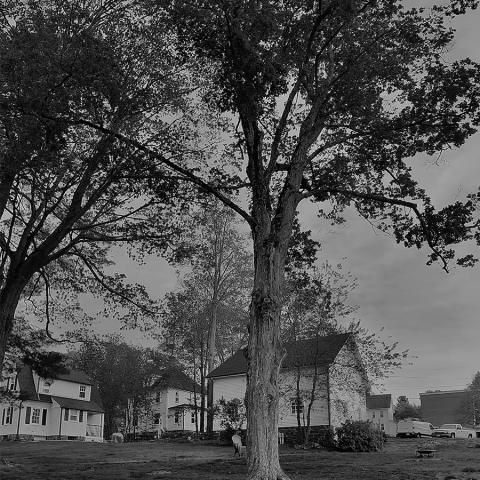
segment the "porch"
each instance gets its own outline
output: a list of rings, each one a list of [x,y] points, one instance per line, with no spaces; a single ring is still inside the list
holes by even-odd
[[[103,442],[103,414],[101,413],[87,412],[86,432],[86,436],[85,440],[95,442]]]

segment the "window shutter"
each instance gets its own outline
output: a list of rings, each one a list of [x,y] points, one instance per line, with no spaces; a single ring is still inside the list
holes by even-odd
[[[18,389],[18,373],[15,378],[15,386],[14,388],[16,392]]]
[[[5,417],[5,409],[3,409],[2,421],[2,425],[4,425]]]
[[[83,410],[80,410],[79,413],[79,422],[83,422]]]
[[[64,411],[64,421],[68,421],[69,415],[69,410],[67,407]]]
[[[47,409],[43,409],[42,416],[42,425],[46,425],[47,415]]]
[[[31,411],[31,407],[27,407],[26,409],[25,420],[25,424],[30,424]]]

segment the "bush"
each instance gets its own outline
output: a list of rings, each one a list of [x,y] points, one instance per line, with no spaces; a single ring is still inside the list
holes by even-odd
[[[244,402],[238,398],[234,398],[228,401],[222,398],[215,405],[213,410],[214,414],[220,421],[220,425],[227,430],[231,430],[235,431],[243,428],[243,426],[246,422],[246,408]]]
[[[323,448],[331,449],[336,446],[335,437],[334,433],[333,428],[329,427],[312,433],[311,434],[311,441]]]
[[[365,421],[348,421],[336,430],[337,436],[337,448],[342,451],[363,452],[369,452],[382,450],[386,440],[384,432],[376,428],[371,422]]]

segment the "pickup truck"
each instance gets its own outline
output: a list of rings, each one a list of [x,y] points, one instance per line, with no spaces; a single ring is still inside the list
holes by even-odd
[[[432,437],[438,437],[461,438],[472,438],[476,437],[476,432],[472,429],[464,428],[459,424],[443,424],[432,432]]]

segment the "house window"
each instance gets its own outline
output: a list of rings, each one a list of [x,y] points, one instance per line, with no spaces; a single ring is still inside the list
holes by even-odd
[[[195,412],[192,412],[191,415],[191,423],[194,424],[195,424]]]
[[[291,413],[293,414],[297,414],[297,412],[301,414],[303,414],[304,410],[304,406],[303,401],[298,401],[298,399],[292,399],[291,404]]]
[[[15,381],[15,377],[10,377],[9,380],[9,384],[8,388],[10,391],[14,391],[15,390],[15,386],[16,382]]]
[[[156,403],[160,403],[160,396],[161,398],[160,392],[157,391],[155,397],[155,399]]]
[[[32,409],[31,422],[33,424],[39,424],[40,422],[40,409],[36,408],[34,408]]]
[[[86,398],[86,387],[85,385],[81,385],[80,387],[79,396],[81,398]]]
[[[44,393],[48,393],[50,392],[50,388],[52,383],[50,380],[44,380],[43,385],[42,392]]]
[[[380,417],[383,418],[384,414],[384,412],[382,411],[380,411]]]
[[[154,423],[155,425],[159,425],[160,423],[160,415],[161,414],[158,413],[154,414]]]
[[[79,420],[79,411],[75,409],[70,409],[69,412],[69,420],[71,421],[78,422]]]
[[[376,416],[375,412],[372,413],[372,418],[375,418]]]
[[[179,403],[179,393],[178,390],[175,394],[175,403]]]
[[[13,406],[10,406],[5,409],[4,410],[4,424],[12,424],[13,420]]]
[[[384,431],[385,430],[384,425],[382,422],[381,426],[381,430]]]
[[[174,417],[174,423],[177,424],[178,424],[180,419],[180,415],[179,412],[175,412]]]

